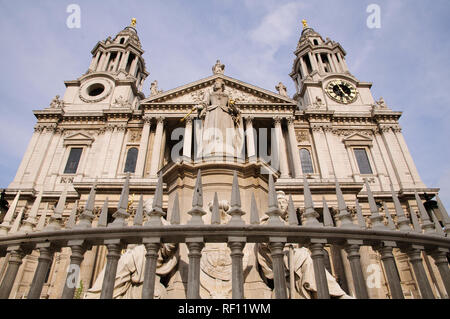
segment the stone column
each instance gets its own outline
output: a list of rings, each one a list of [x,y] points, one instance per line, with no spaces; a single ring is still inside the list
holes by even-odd
[[[425,247],[415,246],[414,245],[405,251],[406,252],[413,267],[414,273],[423,299],[433,299],[435,298],[433,293],[424,268],[423,263],[421,256],[421,252]]]
[[[44,164],[44,160],[50,146],[50,141],[54,134],[56,128],[56,124],[52,125],[49,125],[45,127],[44,131],[41,136],[37,145],[36,149],[38,153],[33,155],[27,168],[25,173],[30,173],[28,176],[24,178],[24,181],[32,183],[36,183],[40,173],[41,173],[41,169]]]
[[[144,177],[144,171],[145,163],[147,155],[148,145],[150,134],[151,121],[151,117],[149,115],[145,115],[143,118],[144,122],[144,126],[142,132],[140,143],[138,156],[136,166],[135,175],[138,177]]]
[[[104,242],[108,249],[107,260],[101,293],[100,299],[113,299],[114,288],[115,284],[115,279],[117,271],[118,262],[121,255],[122,245],[119,240],[108,240]]]
[[[103,63],[102,63],[100,71],[106,71],[106,67],[107,68],[111,53],[109,52],[107,52],[105,57],[104,55],[104,58]]]
[[[130,68],[130,72],[129,72],[132,76],[136,76],[137,65],[139,57],[137,56],[136,56],[132,63],[132,64]]]
[[[397,269],[393,252],[393,246],[384,246],[378,249],[381,255],[381,258],[386,271],[386,275],[389,287],[391,291],[392,299],[404,299],[404,297],[400,281],[400,278]]]
[[[319,70],[323,73],[325,73],[325,70],[324,65],[322,59],[322,57],[320,53],[318,53],[314,55],[317,57],[317,58],[319,66]]]
[[[113,152],[109,169],[109,174],[107,175],[111,178],[117,177],[116,176],[118,172],[118,168],[121,152],[122,154],[122,148],[124,141],[127,124],[126,123],[122,123],[117,126],[116,132],[116,136],[114,140],[114,145],[113,143],[112,148]]]
[[[244,299],[244,286],[243,263],[243,250],[245,246],[246,242],[246,238],[238,238],[230,237],[228,240],[228,246],[231,251],[230,255],[232,260],[232,299]]]
[[[146,256],[145,268],[144,275],[144,279],[142,293],[142,299],[153,299],[154,297],[155,280],[156,274],[157,262],[158,256],[158,252],[161,246],[160,242],[160,238],[150,238],[148,239],[144,239],[144,243],[147,251]]]
[[[70,258],[70,262],[69,271],[67,275],[66,282],[64,286],[62,295],[60,299],[73,299],[77,283],[78,283],[80,273],[79,272],[80,266],[84,259],[84,255],[88,247],[86,245],[83,240],[78,240],[74,241],[69,241],[68,245],[71,249],[72,253]]]
[[[287,159],[286,148],[285,142],[282,130],[282,126],[281,124],[282,118],[280,117],[275,117],[274,122],[275,120],[276,140],[277,141],[272,141],[272,143],[276,142],[278,147],[278,159],[279,157],[281,175],[280,178],[285,179],[285,178],[289,178],[289,171]]]
[[[318,299],[330,299],[329,291],[324,262],[323,245],[322,241],[315,242],[313,240],[309,247],[311,252],[311,256],[313,263],[315,278],[317,289]]]
[[[287,299],[286,274],[284,264],[284,252],[283,252],[287,238],[270,238],[269,248],[270,248],[273,266],[274,285],[275,295],[276,299]]]
[[[254,118],[250,116],[245,118],[246,124],[246,132],[247,146],[247,150],[249,161],[249,162],[253,163],[256,162],[257,157],[255,143],[255,139],[253,125],[253,120]]]
[[[8,267],[4,276],[2,282],[0,286],[0,299],[8,299],[14,284],[19,268],[22,263],[22,259],[24,258],[25,254],[20,246],[15,246],[8,249],[10,253],[10,257],[8,261]]]
[[[438,269],[445,287],[448,296],[450,296],[450,275],[449,264],[447,258],[448,249],[438,249],[434,251],[429,253],[432,257],[433,258]]]
[[[161,117],[160,116],[157,120],[156,134],[154,140],[151,161],[150,174],[150,178],[157,178],[157,175],[159,168],[160,159],[162,142],[163,135],[164,123],[165,118]]]
[[[130,55],[130,51],[127,51],[123,56],[122,54],[122,58],[120,64],[119,71],[125,71],[128,60]]]
[[[309,52],[308,53],[308,54],[310,61],[313,71],[316,70],[314,71],[319,71],[319,67],[318,66],[317,61],[313,53]]]
[[[96,55],[93,58],[90,65],[89,69],[90,71],[94,71],[96,69],[99,57],[101,52],[99,50]]]
[[[102,139],[102,148],[100,154],[101,157],[98,161],[98,165],[97,172],[99,172],[98,177],[105,175],[108,173],[107,169],[108,171],[109,158],[108,160],[109,147],[111,143],[112,135],[114,130],[114,126],[111,124],[107,124],[106,128],[105,129],[105,133]]]
[[[314,140],[314,144],[316,148],[320,172],[323,179],[330,178],[334,171],[332,166],[331,159],[328,161],[330,156],[326,139],[325,134],[321,126],[312,126],[312,136]]]
[[[304,57],[300,58],[300,63],[301,69],[303,73],[303,77],[306,78],[308,74],[308,72],[307,68],[303,59],[303,58]]]
[[[186,238],[186,245],[188,246],[189,252],[188,256],[189,260],[188,276],[187,299],[200,299],[200,263],[201,253],[204,246],[203,238]]]
[[[339,59],[341,62],[341,67],[343,72],[348,72],[349,70],[345,60],[343,56],[338,52],[337,54],[339,58]]]
[[[360,247],[362,245],[362,241],[356,243],[348,242],[345,248],[350,265],[351,269],[352,276],[356,297],[359,299],[369,299],[369,297],[363,273],[361,264]]]
[[[40,299],[40,297],[44,283],[45,283],[46,276],[50,268],[52,263],[55,250],[51,243],[46,243],[42,244],[38,244],[36,248],[39,249],[40,255],[38,259],[38,263],[31,285],[30,289],[28,293],[27,299]]]
[[[190,162],[192,159],[192,144],[193,130],[192,123],[193,119],[189,116],[186,120],[185,130],[183,142],[183,159]]]
[[[302,172],[300,156],[298,146],[294,125],[294,117],[289,117],[288,120],[288,127],[289,139],[290,147],[292,152],[295,178],[301,178]]]
[[[337,71],[336,67],[332,58],[332,55],[328,53],[327,56],[331,69],[330,71],[336,73]]]
[[[340,73],[343,72],[341,67],[340,66],[340,65],[335,54],[331,54],[332,59],[336,68],[336,72]]]

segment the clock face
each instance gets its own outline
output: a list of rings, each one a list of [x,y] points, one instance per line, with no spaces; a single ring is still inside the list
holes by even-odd
[[[349,104],[355,102],[358,94],[356,89],[351,83],[341,80],[335,80],[327,84],[326,90],[327,94],[334,100],[340,103]]]

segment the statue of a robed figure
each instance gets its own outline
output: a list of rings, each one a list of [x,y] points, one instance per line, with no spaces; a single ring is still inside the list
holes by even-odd
[[[206,101],[197,105],[198,118],[201,122],[201,129],[196,130],[196,137],[198,149],[197,153],[197,157],[201,157],[206,158],[212,156],[240,157],[242,153],[244,136],[243,131],[243,122],[241,117],[239,108],[235,104],[235,103],[225,91],[225,85],[224,80],[219,78],[215,81],[212,92],[208,94]]]

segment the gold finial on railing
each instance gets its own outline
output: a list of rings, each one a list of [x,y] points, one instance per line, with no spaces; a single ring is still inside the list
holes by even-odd
[[[303,19],[302,21],[303,27],[304,29],[308,28],[307,20]]]
[[[131,26],[134,27],[136,27],[137,21],[137,19],[136,18],[132,18],[131,22]]]

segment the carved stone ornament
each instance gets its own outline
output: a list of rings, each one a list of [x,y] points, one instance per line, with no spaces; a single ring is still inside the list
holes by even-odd
[[[63,100],[60,100],[60,96],[58,95],[56,95],[56,96],[51,102],[49,106],[51,108],[56,109],[60,109],[64,108],[65,105]]]
[[[132,107],[131,103],[123,98],[124,97],[120,95],[119,97],[115,99],[114,103],[112,105],[113,107],[124,108],[130,108]]]
[[[129,132],[129,142],[134,143],[140,142],[141,136],[141,132],[139,131],[134,131],[134,130]]]
[[[297,140],[299,143],[304,142],[310,142],[310,135],[308,130],[298,130],[300,131],[296,131],[296,134]]]
[[[98,79],[92,79],[88,81],[81,86],[79,90],[79,97],[83,102],[88,103],[96,103],[102,101],[108,97],[112,93],[113,84],[108,80],[102,78]],[[93,93],[97,88],[97,92],[102,92],[100,93]]]

